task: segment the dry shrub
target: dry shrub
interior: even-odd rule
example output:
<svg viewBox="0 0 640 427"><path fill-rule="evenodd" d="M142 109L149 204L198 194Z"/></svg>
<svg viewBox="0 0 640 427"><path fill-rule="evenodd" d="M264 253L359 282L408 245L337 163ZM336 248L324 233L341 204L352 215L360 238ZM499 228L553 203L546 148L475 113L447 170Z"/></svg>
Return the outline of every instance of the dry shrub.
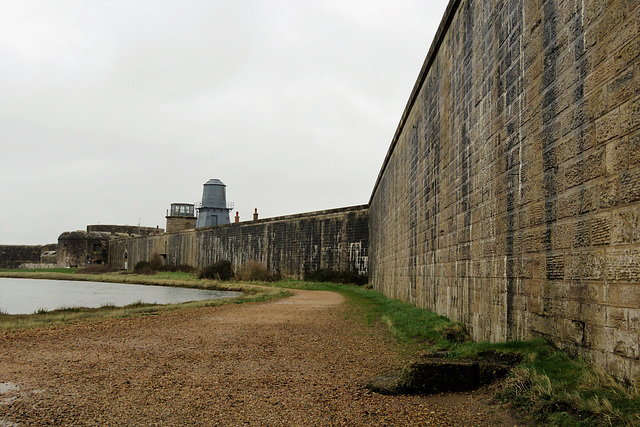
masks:
<svg viewBox="0 0 640 427"><path fill-rule="evenodd" d="M202 269L199 274L199 278L203 279L224 280L228 280L232 278L234 274L231 261L227 260L220 260L215 263L208 266Z"/></svg>
<svg viewBox="0 0 640 427"><path fill-rule="evenodd" d="M255 261L250 261L237 269L236 274L237 278L243 281L260 281L267 282L276 281L280 279L279 275L273 273L263 264L259 262Z"/></svg>
<svg viewBox="0 0 640 427"><path fill-rule="evenodd" d="M97 264L93 265L90 265L77 271L76 274L102 274L112 272L112 270L108 267L103 265Z"/></svg>

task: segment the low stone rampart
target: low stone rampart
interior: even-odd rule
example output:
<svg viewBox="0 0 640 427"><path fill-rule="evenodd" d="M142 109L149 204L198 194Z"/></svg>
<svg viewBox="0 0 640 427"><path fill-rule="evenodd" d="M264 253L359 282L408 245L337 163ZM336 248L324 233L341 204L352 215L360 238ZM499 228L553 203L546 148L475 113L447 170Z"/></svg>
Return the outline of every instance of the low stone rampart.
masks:
<svg viewBox="0 0 640 427"><path fill-rule="evenodd" d="M277 271L287 277L301 277L306 273L320 269L352 271L367 275L368 271L368 210L365 205L346 208L322 211L222 225L154 236L114 240L109 243L109 265L119 269L132 269L139 261L148 261L156 254L160 255L166 264L173 265L185 264L201 268L222 259L230 260L237 267L252 261L263 263L272 271Z"/></svg>
<svg viewBox="0 0 640 427"><path fill-rule="evenodd" d="M36 245L31 246L27 245L0 245L0 268L14 269L19 268L21 264L28 263L39 263L41 259L41 253L44 246Z"/></svg>

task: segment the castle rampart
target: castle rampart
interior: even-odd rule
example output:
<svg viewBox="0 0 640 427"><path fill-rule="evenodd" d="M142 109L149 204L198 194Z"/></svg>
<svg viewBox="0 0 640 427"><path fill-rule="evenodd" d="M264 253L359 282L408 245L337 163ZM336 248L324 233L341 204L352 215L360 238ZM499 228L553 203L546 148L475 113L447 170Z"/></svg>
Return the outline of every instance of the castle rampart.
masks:
<svg viewBox="0 0 640 427"><path fill-rule="evenodd" d="M365 205L346 208L322 211L222 225L154 236L114 240L109 243L109 262L112 267L123 269L132 268L140 261L149 261L153 255L157 254L164 258L166 264L175 265L185 264L201 268L222 259L231 260L236 267L251 261L261 262L273 271L278 271L285 276L299 278L306 273L320 269L347 270L367 275L368 259L368 211Z"/></svg>
<svg viewBox="0 0 640 427"><path fill-rule="evenodd" d="M477 340L502 341L543 336L571 352L582 354L619 377L633 382L640 379L640 5L637 1L487 0L451 1L416 83L376 183L370 202L370 276L375 288L390 297L407 301L466 324Z"/></svg>

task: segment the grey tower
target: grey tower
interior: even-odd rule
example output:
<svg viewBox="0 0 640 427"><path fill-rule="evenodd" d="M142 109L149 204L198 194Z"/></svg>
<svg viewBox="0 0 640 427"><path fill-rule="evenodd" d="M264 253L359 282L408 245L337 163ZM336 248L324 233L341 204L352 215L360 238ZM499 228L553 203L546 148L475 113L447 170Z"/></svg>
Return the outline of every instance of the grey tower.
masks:
<svg viewBox="0 0 640 427"><path fill-rule="evenodd" d="M211 179L204 184L202 201L201 205L198 209L198 216L195 228L199 228L230 223L229 212L234 206L227 206L226 199L226 186L218 179Z"/></svg>

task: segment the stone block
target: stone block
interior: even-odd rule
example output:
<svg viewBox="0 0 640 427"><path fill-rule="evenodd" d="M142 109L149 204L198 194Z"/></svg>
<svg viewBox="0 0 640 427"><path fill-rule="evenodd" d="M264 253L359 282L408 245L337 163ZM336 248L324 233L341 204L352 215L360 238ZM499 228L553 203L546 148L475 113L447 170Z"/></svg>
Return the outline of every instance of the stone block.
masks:
<svg viewBox="0 0 640 427"><path fill-rule="evenodd" d="M608 83L606 88L607 108L612 109L622 104L632 98L635 94L634 66L631 66L624 71L616 75L610 83Z"/></svg>
<svg viewBox="0 0 640 427"><path fill-rule="evenodd" d="M610 244L611 240L611 218L610 214L606 213L589 218L586 222L588 223L591 246L598 246Z"/></svg>
<svg viewBox="0 0 640 427"><path fill-rule="evenodd" d="M599 207L604 209L613 207L617 206L620 202L620 189L621 185L619 176L615 176L613 177L608 177L600 181L597 185L600 194Z"/></svg>
<svg viewBox="0 0 640 427"><path fill-rule="evenodd" d="M636 58L640 55L640 37L636 36L634 39L630 40L627 44L616 50L612 51L615 59L615 69L618 74L636 62Z"/></svg>
<svg viewBox="0 0 640 427"><path fill-rule="evenodd" d="M612 234L612 244L623 244L640 243L640 211L636 207L633 207L622 210L613 213Z"/></svg>
<svg viewBox="0 0 640 427"><path fill-rule="evenodd" d="M606 309L606 326L611 328L622 329L628 329L629 322L628 319L628 308L608 306Z"/></svg>
<svg viewBox="0 0 640 427"><path fill-rule="evenodd" d="M628 308L627 311L628 324L628 328L630 331L634 331L638 333L640 333L640 308Z"/></svg>
<svg viewBox="0 0 640 427"><path fill-rule="evenodd" d="M609 284L606 289L606 295L607 303L611 306L629 308L635 308L640 307L640 285L614 284Z"/></svg>
<svg viewBox="0 0 640 427"><path fill-rule="evenodd" d="M584 280L601 280L604 278L606 262L606 256L604 250L591 250L580 253L580 278Z"/></svg>
<svg viewBox="0 0 640 427"><path fill-rule="evenodd" d="M629 135L628 142L628 148L627 152L628 156L628 167L631 168L640 165L640 131L636 131Z"/></svg>
<svg viewBox="0 0 640 427"><path fill-rule="evenodd" d="M640 125L640 96L636 96L636 97L624 103L620 107L620 133L623 135L633 130L637 129Z"/></svg>
<svg viewBox="0 0 640 427"><path fill-rule="evenodd" d="M587 247L591 245L591 236L589 228L589 221L581 219L574 220L573 229L573 248L583 248Z"/></svg>
<svg viewBox="0 0 640 427"><path fill-rule="evenodd" d="M627 171L620 175L620 201L623 203L630 203L640 201L640 169L633 170Z"/></svg>
<svg viewBox="0 0 640 427"><path fill-rule="evenodd" d="M640 359L640 336L637 332L620 329L614 329L614 354L623 357L631 359Z"/></svg>
<svg viewBox="0 0 640 427"><path fill-rule="evenodd" d="M609 249L607 252L607 280L625 281L631 283L636 283L640 281L640 264L638 260L640 256L640 249L633 248L629 249Z"/></svg>
<svg viewBox="0 0 640 427"><path fill-rule="evenodd" d="M612 175L623 171L627 168L629 155L628 150L629 146L627 138L618 138L608 142L606 146L606 171L607 175Z"/></svg>
<svg viewBox="0 0 640 427"><path fill-rule="evenodd" d="M620 108L616 108L596 121L596 137L599 144L607 141L613 138L620 136L621 132L621 117Z"/></svg>
<svg viewBox="0 0 640 427"><path fill-rule="evenodd" d="M612 354L614 349L614 329L607 327L601 327L590 324L591 325L585 325L585 345L594 348L598 349L607 353Z"/></svg>
<svg viewBox="0 0 640 427"><path fill-rule="evenodd" d="M607 112L608 100L608 94L604 86L595 89L590 93L586 99L584 106L587 117L590 120L594 120L598 119L602 116Z"/></svg>
<svg viewBox="0 0 640 427"><path fill-rule="evenodd" d="M579 213L583 214L595 211L598 209L600 198L598 183L596 182L585 185L579 189Z"/></svg>
<svg viewBox="0 0 640 427"><path fill-rule="evenodd" d="M615 73L615 63L612 57L606 60L597 64L589 74L585 77L585 86L584 90L587 95L603 85L614 77Z"/></svg>
<svg viewBox="0 0 640 427"><path fill-rule="evenodd" d="M580 191L573 191L571 192L566 192L559 196L557 200L557 215L558 219L561 219L576 216L580 211Z"/></svg>

